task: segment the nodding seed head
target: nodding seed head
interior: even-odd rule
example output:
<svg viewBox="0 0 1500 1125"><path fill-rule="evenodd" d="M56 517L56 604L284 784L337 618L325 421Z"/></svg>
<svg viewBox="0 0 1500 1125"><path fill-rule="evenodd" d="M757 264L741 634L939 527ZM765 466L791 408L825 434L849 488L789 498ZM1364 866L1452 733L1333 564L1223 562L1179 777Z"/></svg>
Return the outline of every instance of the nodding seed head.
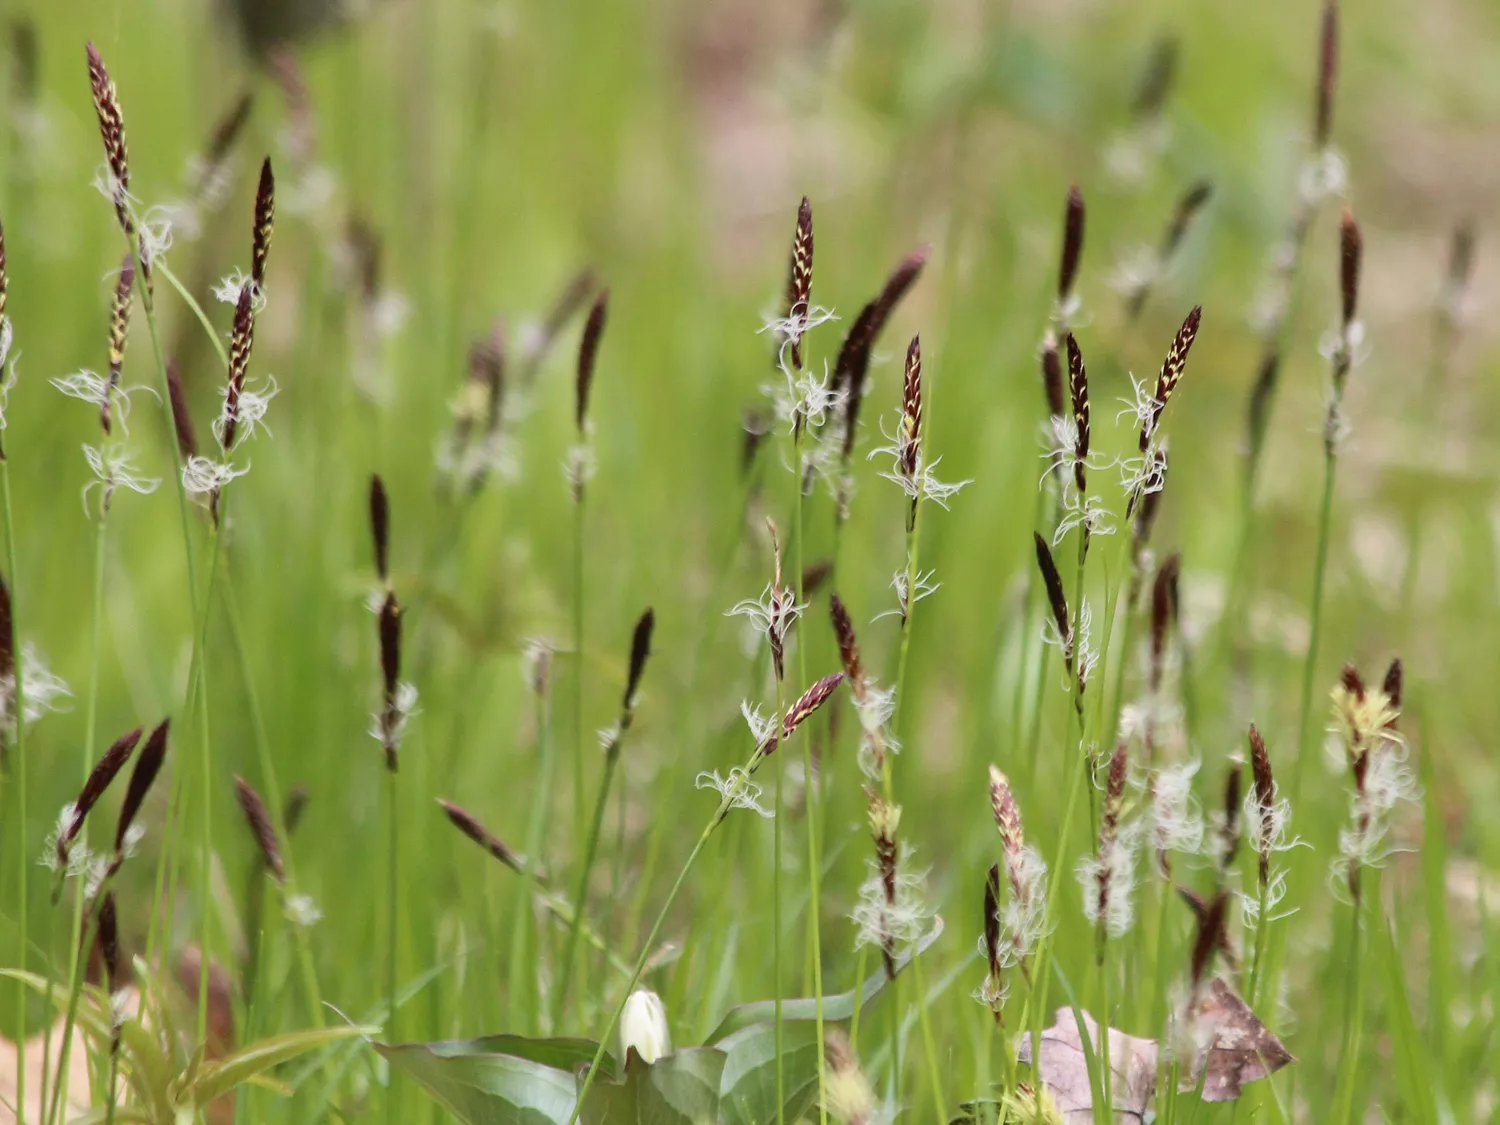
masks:
<svg viewBox="0 0 1500 1125"><path fill-rule="evenodd" d="M1362 256L1362 234L1350 210L1346 209L1342 218L1341 235L1340 270L1342 325L1346 331L1355 319L1357 308Z"/></svg>
<svg viewBox="0 0 1500 1125"><path fill-rule="evenodd" d="M168 747L169 719L164 719L150 733L137 756L120 812L114 846L117 862L122 859L127 835L161 769Z"/></svg>
<svg viewBox="0 0 1500 1125"><path fill-rule="evenodd" d="M580 435L584 432L589 398L594 375L598 350L607 317L609 289L599 291L592 305L581 337L576 376L576 427Z"/></svg>
<svg viewBox="0 0 1500 1125"><path fill-rule="evenodd" d="M112 184L112 197L122 230L129 236L134 232L126 207L126 201L129 185L128 155L123 124L123 116L115 86L100 54L93 44L88 43L87 53L91 90Z"/></svg>
<svg viewBox="0 0 1500 1125"><path fill-rule="evenodd" d="M1190 966L1190 979L1195 990L1203 982L1213 954L1221 948L1226 940L1225 927L1228 893L1221 889L1215 897L1201 912L1195 911L1198 915L1198 929L1192 952Z"/></svg>
<svg viewBox="0 0 1500 1125"><path fill-rule="evenodd" d="M1076 184L1069 189L1065 209L1064 233L1061 253L1057 296L1060 303L1065 301L1073 290L1083 244L1085 221L1085 207L1081 192Z"/></svg>
<svg viewBox="0 0 1500 1125"><path fill-rule="evenodd" d="M847 461L853 449L859 410L862 399L873 346L895 307L918 278L926 261L927 250L923 248L910 253L898 264L875 299L866 304L853 322L844 340L836 361L832 386L834 391L844 391L843 440L842 456Z"/></svg>
<svg viewBox="0 0 1500 1125"><path fill-rule="evenodd" d="M167 361L166 374L176 440L181 458L185 463L197 455L196 437L182 382L179 364L174 356Z"/></svg>
<svg viewBox="0 0 1500 1125"><path fill-rule="evenodd" d="M773 735L766 743L763 754L768 757L777 749L781 740L790 737L798 727L826 703L845 676L843 672L835 672L815 681L788 710L783 720L780 736Z"/></svg>
<svg viewBox="0 0 1500 1125"><path fill-rule="evenodd" d="M143 731L139 726L114 742L92 769L73 804L73 809L66 832L60 833L57 843L57 856L66 870L69 847L81 830L89 812L130 758Z"/></svg>
<svg viewBox="0 0 1500 1125"><path fill-rule="evenodd" d="M648 658L651 652L651 643L654 627L654 611L649 607L637 621L633 632L626 688L623 698L622 707L626 717L633 715L640 681Z"/></svg>
<svg viewBox="0 0 1500 1125"><path fill-rule="evenodd" d="M258 845L265 866L277 883L285 883L285 870L274 827L263 800L253 787L241 777L236 776L235 780L237 800Z"/></svg>
<svg viewBox="0 0 1500 1125"><path fill-rule="evenodd" d="M485 850L494 858L518 873L522 872L523 866L519 857L497 837L487 830L475 816L455 803L439 799L438 803L450 821L458 830Z"/></svg>
<svg viewBox="0 0 1500 1125"><path fill-rule="evenodd" d="M1140 435L1139 448L1142 453L1146 453L1164 410L1184 372L1187 359L1200 325L1202 312L1201 306L1195 306L1188 314L1175 336L1159 373L1154 396L1154 406L1150 419L1144 424Z"/></svg>
<svg viewBox="0 0 1500 1125"><path fill-rule="evenodd" d="M856 636L851 615L839 595L835 593L830 596L830 613L842 663L852 690L857 697L863 694L866 683Z"/></svg>
<svg viewBox="0 0 1500 1125"><path fill-rule="evenodd" d="M389 584L389 503L383 480L377 473L371 476L369 492L369 506L376 567L377 574L383 584Z"/></svg>

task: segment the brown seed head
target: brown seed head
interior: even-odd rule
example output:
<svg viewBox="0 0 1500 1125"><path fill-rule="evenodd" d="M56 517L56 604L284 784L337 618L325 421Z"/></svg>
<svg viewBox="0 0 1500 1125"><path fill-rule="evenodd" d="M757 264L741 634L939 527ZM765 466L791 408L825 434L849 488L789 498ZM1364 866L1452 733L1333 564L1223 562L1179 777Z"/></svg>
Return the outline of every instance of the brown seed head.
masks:
<svg viewBox="0 0 1500 1125"><path fill-rule="evenodd" d="M285 871L274 827L263 800L253 787L241 777L236 776L235 780L237 800L260 850L263 864L278 884L285 882Z"/></svg>
<svg viewBox="0 0 1500 1125"><path fill-rule="evenodd" d="M1072 292L1082 251L1085 223L1085 208L1080 189L1075 183L1070 189L1067 197L1057 296L1060 303L1066 301Z"/></svg>
<svg viewBox="0 0 1500 1125"><path fill-rule="evenodd" d="M1230 762L1225 782L1221 844L1224 869L1228 868L1233 862L1239 848L1242 833L1241 812L1241 791L1242 787L1241 764L1236 758Z"/></svg>
<svg viewBox="0 0 1500 1125"><path fill-rule="evenodd" d="M805 323L809 311L813 264L814 241L811 206L808 198L803 196L799 208L790 261L786 300L786 318L791 327L791 350L793 367L801 369L801 331L797 326Z"/></svg>
<svg viewBox="0 0 1500 1125"><path fill-rule="evenodd" d="M1192 952L1190 966L1190 977L1194 991L1204 980L1214 953L1220 949L1226 939L1225 922L1228 899L1228 892L1221 889L1215 897L1198 916L1198 928Z"/></svg>
<svg viewBox="0 0 1500 1125"><path fill-rule="evenodd" d="M1041 365L1045 393L1050 416L1054 418L1062 417L1068 412L1064 393L1061 366L1056 336L1049 330L1043 338Z"/></svg>
<svg viewBox="0 0 1500 1125"><path fill-rule="evenodd" d="M467 837L479 845L493 857L509 868L519 873L523 871L521 860L509 847L485 828L475 816L456 804L440 799L438 803L454 826Z"/></svg>
<svg viewBox="0 0 1500 1125"><path fill-rule="evenodd" d="M101 426L106 436L111 433L111 393L118 386L128 334L130 312L135 276L134 254L128 253L123 258L112 300L108 346L109 374L108 385L101 404Z"/></svg>
<svg viewBox="0 0 1500 1125"><path fill-rule="evenodd" d="M135 763L120 810L115 841L116 864L122 861L126 837L162 767L168 746L169 719L164 719L152 731L142 746Z"/></svg>
<svg viewBox="0 0 1500 1125"><path fill-rule="evenodd" d="M983 907L983 937L989 970L992 980L998 981L1001 971L999 940L1000 936L999 903L999 894L1000 872L998 864L993 864L987 873L985 881Z"/></svg>
<svg viewBox="0 0 1500 1125"><path fill-rule="evenodd" d="M1106 841L1112 842L1117 835L1128 773L1128 740L1123 738L1118 741L1109 761L1103 815L1101 821L1101 842Z"/></svg>
<svg viewBox="0 0 1500 1125"><path fill-rule="evenodd" d="M1062 646L1066 663L1071 673L1072 667L1070 615L1061 578L1046 540L1038 533L1034 533L1034 541L1038 565L1044 581L1050 607Z"/></svg>
<svg viewBox="0 0 1500 1125"><path fill-rule="evenodd" d="M593 302L581 337L576 376L576 427L581 437L585 429L588 402L595 371L597 355L607 316L609 292L606 288L600 291Z"/></svg>
<svg viewBox="0 0 1500 1125"><path fill-rule="evenodd" d="M1340 269L1342 321L1344 329L1348 329L1356 316L1362 257L1362 234L1350 210L1346 209L1342 218Z"/></svg>
<svg viewBox="0 0 1500 1125"><path fill-rule="evenodd" d="M1181 563L1181 554L1174 553L1166 559L1158 570L1152 589L1150 636L1150 681L1153 692L1159 690L1164 675L1166 643L1171 621L1174 615L1174 600L1173 596Z"/></svg>
<svg viewBox="0 0 1500 1125"><path fill-rule="evenodd" d="M115 87L101 55L90 42L87 46L88 65L93 99L111 181L111 193L121 227L128 236L134 233L126 208L126 201L129 184L128 156L123 123L123 116Z"/></svg>
<svg viewBox="0 0 1500 1125"><path fill-rule="evenodd" d="M226 454L233 452L237 433L239 398L244 386L254 334L253 294L251 285L243 285L240 290L232 323L226 395L220 439L221 447Z"/></svg>
<svg viewBox="0 0 1500 1125"><path fill-rule="evenodd" d="M389 586L389 504L382 478L377 474L373 474L370 479L369 506L376 572L382 583Z"/></svg>
<svg viewBox="0 0 1500 1125"><path fill-rule="evenodd" d="M116 898L113 891L108 891L99 906L97 922L96 948L103 965L105 982L109 992L114 993L122 987L124 980L119 935Z"/></svg>
<svg viewBox="0 0 1500 1125"><path fill-rule="evenodd" d="M866 684L857 640L851 616L846 606L836 592L830 596L830 613L842 663L853 694L859 699L864 695Z"/></svg>
<svg viewBox="0 0 1500 1125"><path fill-rule="evenodd" d="M1249 741L1256 806L1259 817L1257 847L1260 885L1265 888L1269 879L1269 847L1274 827L1276 790L1265 742L1253 723L1249 730Z"/></svg>
<svg viewBox="0 0 1500 1125"><path fill-rule="evenodd" d="M393 707L399 684L401 664L401 611L394 592L387 591L379 612L378 629L384 692L388 707Z"/></svg>
<svg viewBox="0 0 1500 1125"><path fill-rule="evenodd" d="M1066 338L1068 360L1069 388L1076 430L1075 449L1075 481L1080 494L1086 492L1086 475L1085 464L1090 448L1090 411L1088 395L1087 375L1081 351L1074 336L1070 332Z"/></svg>
<svg viewBox="0 0 1500 1125"><path fill-rule="evenodd" d="M1404 672L1402 662L1399 657L1393 659L1388 668L1383 681L1383 690L1388 699L1391 711L1399 712L1401 707L1404 681ZM1387 726L1394 726L1394 718Z"/></svg>
<svg viewBox="0 0 1500 1125"><path fill-rule="evenodd" d="M774 736L769 739L763 752L766 757L772 754L778 747L780 740L791 736L797 728L826 703L845 676L843 672L835 672L821 678L809 687L787 712L783 720L781 739Z"/></svg>
<svg viewBox="0 0 1500 1125"><path fill-rule="evenodd" d="M992 764L989 769L989 789L992 812L1009 865L1012 869L1024 848L1024 833L1019 809L1005 774Z"/></svg>
<svg viewBox="0 0 1500 1125"><path fill-rule="evenodd" d="M60 834L57 845L57 855L65 869L68 857L68 849L79 833L89 812L128 761L142 733L142 728L136 728L113 743L92 769L73 805L73 811L66 831Z"/></svg>
<svg viewBox="0 0 1500 1125"><path fill-rule="evenodd" d="M922 379L920 341L919 337L914 336L909 345L906 358L903 388L903 402L898 444L898 472L909 480L915 476L919 460L922 414Z"/></svg>
<svg viewBox="0 0 1500 1125"><path fill-rule="evenodd" d="M651 651L651 643L654 626L654 611L649 607L637 621L633 632L626 688L622 703L623 713L622 726L627 725L635 709L637 692L646 663Z"/></svg>
<svg viewBox="0 0 1500 1125"><path fill-rule="evenodd" d="M1328 0L1323 13L1320 38L1318 78L1315 113L1314 146L1320 150L1330 143L1334 100L1337 80L1338 58L1338 10L1336 0Z"/></svg>
<svg viewBox="0 0 1500 1125"><path fill-rule="evenodd" d="M1341 686L1357 701L1363 701L1366 693L1366 688L1361 675L1356 667L1351 663L1346 663L1341 672Z"/></svg>
<svg viewBox="0 0 1500 1125"><path fill-rule="evenodd" d="M1195 306L1188 314L1175 336L1159 373L1154 395L1154 407L1149 421L1143 425L1140 436L1139 445L1140 452L1146 453L1164 410L1184 372L1187 359L1200 325L1202 311L1201 306Z"/></svg>
<svg viewBox="0 0 1500 1125"><path fill-rule="evenodd" d="M1175 80L1179 46L1177 38L1170 34L1163 34L1155 40L1138 88L1133 107L1133 115L1137 121L1147 121L1159 115Z"/></svg>
<svg viewBox="0 0 1500 1125"><path fill-rule="evenodd" d="M196 438L191 416L188 408L179 365L175 357L168 359L166 366L167 383L176 439L181 458L185 461L190 459L197 454Z"/></svg>
<svg viewBox="0 0 1500 1125"><path fill-rule="evenodd" d="M842 344L836 362L832 385L833 390L845 392L843 424L843 458L847 461L853 449L859 410L865 389L867 373L873 347L891 313L921 273L928 251L922 248L911 253L898 264L875 299L865 305L852 324Z"/></svg>
<svg viewBox="0 0 1500 1125"><path fill-rule="evenodd" d="M275 210L275 181L270 157L266 156L263 161L260 172L255 202L252 247L252 282L257 291L264 288L266 264L274 226Z"/></svg>

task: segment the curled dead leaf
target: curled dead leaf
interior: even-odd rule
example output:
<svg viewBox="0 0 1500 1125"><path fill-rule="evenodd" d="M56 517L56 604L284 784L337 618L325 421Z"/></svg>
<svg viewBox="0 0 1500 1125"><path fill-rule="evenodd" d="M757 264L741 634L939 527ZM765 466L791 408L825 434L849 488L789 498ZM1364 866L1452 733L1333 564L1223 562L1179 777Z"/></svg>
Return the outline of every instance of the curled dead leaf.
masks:
<svg viewBox="0 0 1500 1125"><path fill-rule="evenodd" d="M1238 1099L1245 1083L1268 1077L1295 1060L1279 1039L1224 980L1215 978L1202 988L1191 1013L1189 1031L1195 1044L1202 1044L1189 1073L1183 1073L1180 1088L1186 1090L1197 1088L1201 1079L1203 1101L1222 1102Z"/></svg>
<svg viewBox="0 0 1500 1125"><path fill-rule="evenodd" d="M1033 1064L1034 1071L1051 1093L1067 1125L1083 1125L1093 1119L1093 1100L1087 1058L1073 1009L1061 1006L1056 1012L1054 1025L1041 1033L1040 1061L1034 1065L1030 1035L1021 1039L1017 1056L1022 1063ZM1146 1113L1155 1092L1158 1050L1155 1040L1134 1037L1110 1027L1108 1040L1112 1098L1115 1119L1140 1125L1146 1120ZM1096 1055L1101 1053L1102 1044L1098 1025L1089 1012L1080 1012Z"/></svg>

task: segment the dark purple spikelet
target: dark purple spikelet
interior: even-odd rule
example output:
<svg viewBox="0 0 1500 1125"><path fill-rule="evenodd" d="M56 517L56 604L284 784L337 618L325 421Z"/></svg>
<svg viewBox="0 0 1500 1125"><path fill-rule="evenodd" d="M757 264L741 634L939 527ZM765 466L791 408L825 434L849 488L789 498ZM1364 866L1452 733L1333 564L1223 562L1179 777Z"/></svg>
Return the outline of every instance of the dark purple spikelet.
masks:
<svg viewBox="0 0 1500 1125"><path fill-rule="evenodd" d="M865 680L857 639L851 615L842 599L835 593L830 596L830 613L836 640L839 647L841 660L852 690L858 694L862 692Z"/></svg>
<svg viewBox="0 0 1500 1125"><path fill-rule="evenodd" d="M382 584L389 585L389 502L382 478L377 474L373 474L370 481L369 494L369 506L376 572Z"/></svg>
<svg viewBox="0 0 1500 1125"><path fill-rule="evenodd" d="M1361 675L1356 666L1351 663L1347 663L1342 667L1340 679L1343 687L1358 700L1362 701L1366 694L1366 686Z"/></svg>
<svg viewBox="0 0 1500 1125"><path fill-rule="evenodd" d="M124 983L120 945L116 897L113 891L108 891L99 904L97 919L96 949L102 964L105 984L110 994L118 991Z"/></svg>
<svg viewBox="0 0 1500 1125"><path fill-rule="evenodd" d="M793 367L800 370L802 365L801 344L802 329L805 325L809 312L813 265L814 239L811 207L808 197L803 196L799 208L790 261L786 299L786 317Z"/></svg>
<svg viewBox="0 0 1500 1125"><path fill-rule="evenodd" d="M774 735L766 742L763 753L767 757L778 748L780 741L791 736L795 730L825 704L845 677L844 672L834 672L814 682L788 710L783 719L780 738Z"/></svg>
<svg viewBox="0 0 1500 1125"><path fill-rule="evenodd" d="M1242 834L1241 802L1242 780L1242 768L1239 760L1231 760L1225 781L1221 835L1221 850L1223 870L1227 870L1232 864L1238 852Z"/></svg>
<svg viewBox="0 0 1500 1125"><path fill-rule="evenodd" d="M609 289L599 291L592 305L581 337L576 376L576 427L581 437L585 430L588 403L595 370L597 355L607 316Z"/></svg>
<svg viewBox="0 0 1500 1125"><path fill-rule="evenodd" d="M381 605L378 622L381 667L384 693L388 706L393 708L399 684L401 665L401 611L394 592L388 591Z"/></svg>
<svg viewBox="0 0 1500 1125"><path fill-rule="evenodd" d="M107 384L100 406L100 421L103 432L107 437L111 432L111 395L119 384L128 334L135 275L134 254L127 253L123 258L111 304L108 350L109 371Z"/></svg>
<svg viewBox="0 0 1500 1125"><path fill-rule="evenodd" d="M919 465L922 415L922 376L920 338L914 335L907 350L903 386L902 410L897 438L897 472L908 480L914 480Z"/></svg>
<svg viewBox="0 0 1500 1125"><path fill-rule="evenodd" d="M1269 884L1269 846L1273 835L1276 799L1276 790L1268 753L1263 739L1255 725L1251 724L1249 731L1249 741L1252 775L1256 806L1259 818L1257 848L1260 886L1264 888Z"/></svg>
<svg viewBox="0 0 1500 1125"><path fill-rule="evenodd" d="M270 157L266 156L261 166L254 207L254 224L252 242L252 262L251 281L257 292L264 289L266 265L274 226L275 210L275 180Z"/></svg>
<svg viewBox="0 0 1500 1125"><path fill-rule="evenodd" d="M1229 892L1221 889L1215 897L1198 915L1198 927L1192 951L1190 965L1190 977L1194 991L1204 982L1213 954L1221 949L1226 939L1225 924Z"/></svg>
<svg viewBox="0 0 1500 1125"><path fill-rule="evenodd" d="M1034 541L1038 566L1043 578L1049 604L1062 646L1065 661L1070 675L1072 671L1071 629L1069 610L1062 581L1050 549L1045 539L1038 533L1034 533Z"/></svg>
<svg viewBox="0 0 1500 1125"><path fill-rule="evenodd" d="M235 776L236 798L259 848L263 864L277 883L285 883L285 869L274 827L264 802L256 790L243 777Z"/></svg>
<svg viewBox="0 0 1500 1125"><path fill-rule="evenodd" d="M651 645L654 628L654 611L649 607L637 621L633 631L626 687L622 703L623 714L622 727L627 725L635 710L636 699L642 675L651 652Z"/></svg>
<svg viewBox="0 0 1500 1125"><path fill-rule="evenodd" d="M497 837L487 830L477 818L460 806L452 802L439 799L438 803L452 824L465 836L480 846L493 857L509 868L519 873L523 872L523 865L519 857Z"/></svg>
<svg viewBox="0 0 1500 1125"><path fill-rule="evenodd" d="M1346 332L1356 317L1362 258L1362 234L1350 210L1346 209L1343 216L1341 227L1340 282L1342 321L1343 327Z"/></svg>
<svg viewBox="0 0 1500 1125"><path fill-rule="evenodd" d="M1050 417L1060 418L1065 416L1068 408L1063 387L1063 379L1056 337L1050 330L1043 339L1041 361L1044 388Z"/></svg>
<svg viewBox="0 0 1500 1125"><path fill-rule="evenodd" d="M1391 709L1398 712L1401 708L1404 683L1404 670L1402 660L1398 657L1392 660L1384 677L1382 690L1389 700Z"/></svg>
<svg viewBox="0 0 1500 1125"><path fill-rule="evenodd" d="M1150 665L1149 678L1153 694L1160 688L1165 673L1165 656L1168 632L1173 615L1173 596L1181 563L1181 555L1173 552L1158 569L1152 589L1150 625Z"/></svg>
<svg viewBox="0 0 1500 1125"><path fill-rule="evenodd" d="M1139 83L1132 108L1133 117L1139 122L1151 120L1159 116L1175 80L1179 50L1178 39L1172 34L1163 34L1155 40Z"/></svg>
<svg viewBox="0 0 1500 1125"><path fill-rule="evenodd" d="M91 89L111 182L110 192L121 228L128 237L135 232L127 210L129 179L128 156L123 123L123 117L117 93L101 55L92 43L87 43L87 55Z"/></svg>
<svg viewBox="0 0 1500 1125"><path fill-rule="evenodd" d="M120 810L114 846L117 864L122 858L127 835L162 767L168 747L169 719L164 719L147 737L136 759Z"/></svg>
<svg viewBox="0 0 1500 1125"><path fill-rule="evenodd" d="M232 452L236 441L239 418L239 399L244 387L254 335L253 289L252 285L243 285L239 292L232 325L225 402L220 438L221 448L226 455Z"/></svg>
<svg viewBox="0 0 1500 1125"><path fill-rule="evenodd" d="M254 94L247 88L239 96L216 124L203 151L193 189L194 193L201 201L204 196L212 192L215 182L223 171L228 155L249 120L254 102Z"/></svg>
<svg viewBox="0 0 1500 1125"><path fill-rule="evenodd" d="M891 313L920 275L927 257L927 250L923 248L910 253L897 265L877 297L864 306L852 324L842 344L836 361L832 386L834 390L845 392L843 418L843 458L847 461L852 452L860 406L863 397L872 350Z"/></svg>
<svg viewBox="0 0 1500 1125"><path fill-rule="evenodd" d="M1083 245L1085 222L1085 204L1079 187L1075 184L1069 190L1065 207L1065 214L1057 296L1059 303L1066 302L1073 290Z"/></svg>
<svg viewBox="0 0 1500 1125"><path fill-rule="evenodd" d="M1202 306L1195 306L1188 314L1175 336L1159 373L1154 395L1154 405L1150 419L1143 424L1139 441L1139 449L1142 454L1147 452L1163 412L1185 370L1186 363L1201 322Z"/></svg>
<svg viewBox="0 0 1500 1125"><path fill-rule="evenodd" d="M67 867L69 847L77 837L89 812L129 760L142 734L142 728L136 728L114 742L92 769L73 804L73 810L65 831L60 832L57 844L57 857L64 871Z"/></svg>
<svg viewBox="0 0 1500 1125"><path fill-rule="evenodd" d="M1314 146L1319 149L1326 147L1330 141L1338 65L1338 9L1336 0L1329 0L1324 9L1321 24L1314 135Z"/></svg>
<svg viewBox="0 0 1500 1125"><path fill-rule="evenodd" d="M1086 493L1086 461L1089 454L1091 433L1087 375L1081 351L1074 336L1070 333L1065 337L1068 356L1069 389L1076 431L1074 458L1074 468L1075 482L1080 494Z"/></svg>
<svg viewBox="0 0 1500 1125"><path fill-rule="evenodd" d="M180 456L184 462L197 455L196 435L187 402L179 365L173 356L166 362L166 377L176 440Z"/></svg>
<svg viewBox="0 0 1500 1125"><path fill-rule="evenodd" d="M520 386L530 389L542 364L564 327L585 305L597 286L597 279L591 270L583 270L572 277L542 318L539 330L528 338L518 357Z"/></svg>
<svg viewBox="0 0 1500 1125"><path fill-rule="evenodd" d="M990 978L993 984L998 985L1002 974L1000 943L999 897L1000 873L999 864L992 864L986 875L983 904L983 940ZM998 994L994 1002L997 1018L999 1014Z"/></svg>

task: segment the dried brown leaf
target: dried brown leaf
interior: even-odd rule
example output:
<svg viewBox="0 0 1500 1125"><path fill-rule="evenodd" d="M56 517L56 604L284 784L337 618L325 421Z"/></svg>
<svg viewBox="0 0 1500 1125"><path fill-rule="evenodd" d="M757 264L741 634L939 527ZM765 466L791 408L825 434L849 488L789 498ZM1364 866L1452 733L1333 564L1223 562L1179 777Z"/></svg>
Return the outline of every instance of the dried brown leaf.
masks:
<svg viewBox="0 0 1500 1125"><path fill-rule="evenodd" d="M1040 1062L1034 1068L1044 1085L1050 1090L1066 1123L1082 1125L1093 1120L1093 1102L1087 1059L1073 1009L1066 1007L1056 1009L1054 1025L1041 1033ZM1115 1120L1142 1123L1155 1092L1158 1046L1154 1040L1135 1037L1110 1027L1108 1040ZM1097 1055L1102 1041L1097 1023L1087 1011L1080 1013ZM1031 1039L1029 1035L1021 1040L1017 1056L1022 1063L1032 1064Z"/></svg>
<svg viewBox="0 0 1500 1125"><path fill-rule="evenodd" d="M1267 1077L1295 1060L1276 1035L1265 1026L1248 1005L1223 979L1215 978L1201 990L1199 999L1193 1010L1194 1030L1199 1041L1208 1043L1205 1053L1194 1064L1191 1075L1184 1074L1180 1089L1195 1089L1202 1082L1202 1099L1207 1102L1223 1102L1238 1099L1244 1084Z"/></svg>

